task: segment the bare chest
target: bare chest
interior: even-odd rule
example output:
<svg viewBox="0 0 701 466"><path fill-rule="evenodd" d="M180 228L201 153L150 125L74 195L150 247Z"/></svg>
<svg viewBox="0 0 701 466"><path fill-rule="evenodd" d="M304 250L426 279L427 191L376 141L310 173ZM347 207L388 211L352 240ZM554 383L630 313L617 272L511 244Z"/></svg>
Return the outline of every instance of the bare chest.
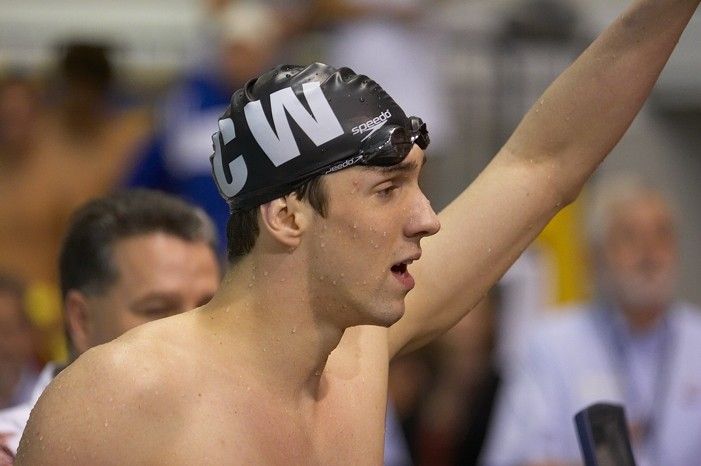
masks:
<svg viewBox="0 0 701 466"><path fill-rule="evenodd" d="M385 396L366 396L373 390L360 391L356 381L333 384L331 380L321 398L303 406L288 405L270 397L264 393L248 392L237 401L232 403L230 398L213 394L203 394L199 408L190 412L183 442L187 439L189 446L183 457L183 464L194 461L210 464L232 464L377 465L381 464L384 441Z"/></svg>

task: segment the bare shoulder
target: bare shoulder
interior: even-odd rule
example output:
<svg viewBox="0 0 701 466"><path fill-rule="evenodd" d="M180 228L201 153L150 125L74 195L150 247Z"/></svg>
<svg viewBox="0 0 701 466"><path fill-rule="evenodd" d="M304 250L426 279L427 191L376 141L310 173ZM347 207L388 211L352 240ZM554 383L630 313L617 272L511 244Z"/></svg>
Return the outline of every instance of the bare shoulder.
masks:
<svg viewBox="0 0 701 466"><path fill-rule="evenodd" d="M17 464L123 464L148 461L151 453L148 448L133 448L142 445L167 440L175 423L170 421L177 417L177 405L173 405L169 362L174 358L164 357L166 350L159 344L138 333L123 337L111 343L91 349L58 375L42 395L32 413L18 450Z"/></svg>

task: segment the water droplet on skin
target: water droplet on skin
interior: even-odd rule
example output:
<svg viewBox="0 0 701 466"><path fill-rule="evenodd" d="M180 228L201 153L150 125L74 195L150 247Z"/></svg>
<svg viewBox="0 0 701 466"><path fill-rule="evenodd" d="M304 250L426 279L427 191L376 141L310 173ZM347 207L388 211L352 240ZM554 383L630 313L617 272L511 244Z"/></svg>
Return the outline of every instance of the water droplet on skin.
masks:
<svg viewBox="0 0 701 466"><path fill-rule="evenodd" d="M249 283L248 286L250 288L254 287L253 286L253 283Z"/></svg>
<svg viewBox="0 0 701 466"><path fill-rule="evenodd" d="M108 421L105 421L104 423L104 427L108 427L109 424Z"/></svg>
<svg viewBox="0 0 701 466"><path fill-rule="evenodd" d="M292 328L291 333L294 334L296 333L296 328Z"/></svg>
<svg viewBox="0 0 701 466"><path fill-rule="evenodd" d="M325 244L323 241L320 245L321 248L325 248Z"/></svg>
<svg viewBox="0 0 701 466"><path fill-rule="evenodd" d="M357 224L354 223L353 225L353 229L357 229L358 228Z"/></svg>
<svg viewBox="0 0 701 466"><path fill-rule="evenodd" d="M338 284L337 283L336 279L335 281L334 279L332 283L334 284L332 285L334 285Z"/></svg>
<svg viewBox="0 0 701 466"><path fill-rule="evenodd" d="M269 275L267 271L264 271L263 274L266 278L268 275Z"/></svg>

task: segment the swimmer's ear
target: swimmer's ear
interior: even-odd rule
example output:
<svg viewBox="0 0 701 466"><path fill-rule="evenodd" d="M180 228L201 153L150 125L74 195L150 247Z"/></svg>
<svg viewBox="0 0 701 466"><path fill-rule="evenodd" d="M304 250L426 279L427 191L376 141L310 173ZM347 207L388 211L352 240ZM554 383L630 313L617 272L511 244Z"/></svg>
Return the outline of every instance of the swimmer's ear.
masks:
<svg viewBox="0 0 701 466"><path fill-rule="evenodd" d="M91 318L86 296L81 291L71 289L67 293L64 302L66 325L72 348L70 348L71 352L75 352L76 357L89 349L91 345L90 338L90 324Z"/></svg>
<svg viewBox="0 0 701 466"><path fill-rule="evenodd" d="M295 195L291 194L274 200L260 206L260 213L261 227L266 229L274 238L288 248L294 248L299 245L302 236L308 224L309 206L303 202L299 201Z"/></svg>

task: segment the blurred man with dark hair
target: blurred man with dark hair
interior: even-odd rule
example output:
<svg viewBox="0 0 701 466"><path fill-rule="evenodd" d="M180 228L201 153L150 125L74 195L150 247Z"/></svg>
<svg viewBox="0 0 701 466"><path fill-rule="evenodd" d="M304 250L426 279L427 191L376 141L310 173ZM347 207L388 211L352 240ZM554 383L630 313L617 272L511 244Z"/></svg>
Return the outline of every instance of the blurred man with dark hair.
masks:
<svg viewBox="0 0 701 466"><path fill-rule="evenodd" d="M171 196L154 191L136 190L123 192L89 202L75 213L64 240L59 263L66 327L73 360L94 346L108 342L131 329L149 321L177 314L206 304L219 286L220 270L216 254L217 242L213 224L203 211ZM0 433L10 434L6 442L11 451L15 450L31 409L45 387L63 367L50 363L44 368L28 402L10 411L0 412Z"/></svg>

